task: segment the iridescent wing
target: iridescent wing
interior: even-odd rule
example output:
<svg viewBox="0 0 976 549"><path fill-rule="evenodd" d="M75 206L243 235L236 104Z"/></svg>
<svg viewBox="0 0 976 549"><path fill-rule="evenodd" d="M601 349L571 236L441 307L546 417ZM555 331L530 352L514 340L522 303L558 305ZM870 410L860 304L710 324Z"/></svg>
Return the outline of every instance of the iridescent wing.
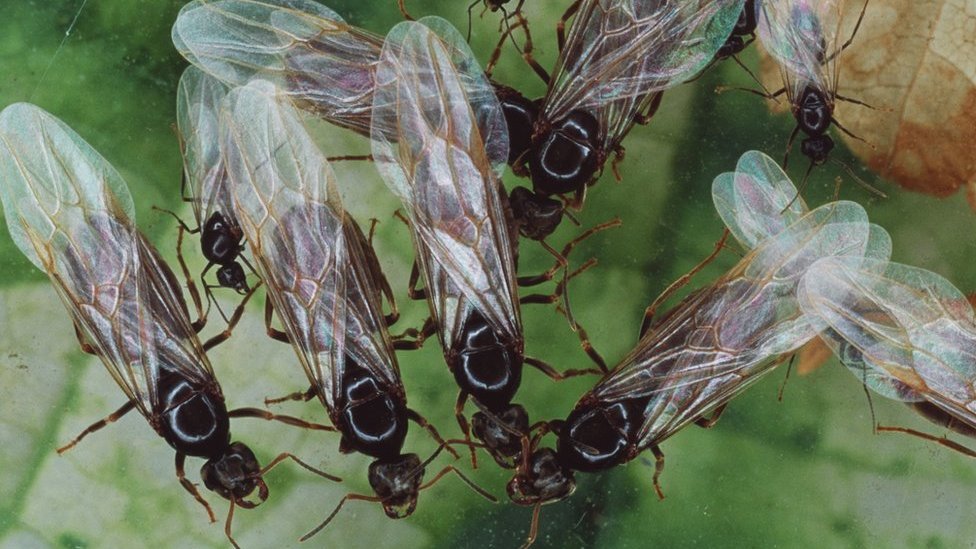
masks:
<svg viewBox="0 0 976 549"><path fill-rule="evenodd" d="M808 267L819 258L835 255L861 258L870 253L884 255L878 248L890 248L890 241L880 228L869 224L864 209L855 203L842 201L825 205L809 213L785 230L748 254L737 266L711 286L690 296L641 339L635 349L591 391L591 395L603 401L651 397L651 406L666 403L666 408L647 414L641 437L647 441L657 440L732 397L774 366L781 356L794 350L816 335L816 329L800 311L795 298L796 285Z"/></svg>
<svg viewBox="0 0 976 549"><path fill-rule="evenodd" d="M191 325L185 303L174 275L132 222L132 200L124 181L109 163L61 121L31 104L14 104L0 113L0 191L8 226L16 244L33 263L48 274L77 327L94 348L121 389L147 419L157 410L156 382L161 374L169 370L197 383L215 383L212 368Z"/></svg>
<svg viewBox="0 0 976 549"><path fill-rule="evenodd" d="M185 180L192 202L195 217L199 226L204 225L215 211L225 216L232 216L227 178L219 148L218 107L228 90L222 83L194 66L190 66L184 72L180 80L177 93L177 126L181 138ZM230 220L236 226L236 221Z"/></svg>
<svg viewBox="0 0 976 549"><path fill-rule="evenodd" d="M330 165L307 132L291 102L269 82L259 80L231 91L221 108L221 147L232 183L232 198L241 226L251 248L258 271L303 367L323 402L332 409L347 360L353 360L392 386L401 386L398 368L381 309L380 285L366 265L364 236L342 207Z"/></svg>
<svg viewBox="0 0 976 549"><path fill-rule="evenodd" d="M312 0L194 0L182 8L172 29L173 42L179 52L190 62L228 85L239 86L256 77L270 81L275 84L299 106L335 124L369 136L375 68L383 38L347 24L335 12Z"/></svg>
<svg viewBox="0 0 976 549"><path fill-rule="evenodd" d="M745 0L584 0L573 20L564 46L556 63L544 103L542 118L551 121L561 120L573 110L584 109L594 115L600 123L604 148L609 151L634 123L635 117L647 104L651 94L677 85L691 77L707 65L729 36L739 17Z"/></svg>
<svg viewBox="0 0 976 549"><path fill-rule="evenodd" d="M514 243L499 177L508 156L507 128L502 111L488 81L461 35L446 22L438 18L425 18L419 22L401 22L389 32L378 67L373 118L380 128L390 126L398 128L397 143L391 143L382 129L372 132L374 159L389 188L401 199L410 218L422 264L428 263L428 289L434 293L432 302L442 304L438 316L446 338L462 327L456 320L464 314L458 302L461 298L480 311L494 329L513 338L522 338L515 271Z"/></svg>
<svg viewBox="0 0 976 549"><path fill-rule="evenodd" d="M804 86L809 84L825 92L832 98L836 89L839 51L841 43L843 17L845 0L764 0L759 3L757 33L766 51L775 58L779 65L790 97L798 97Z"/></svg>
<svg viewBox="0 0 976 549"><path fill-rule="evenodd" d="M884 396L910 402L926 400L976 429L976 317L966 297L946 279L930 271L901 264L872 261L859 264L842 257L816 263L803 279L799 289L801 308L824 323L832 337L825 339L851 370L870 387Z"/></svg>
<svg viewBox="0 0 976 549"><path fill-rule="evenodd" d="M732 234L746 249L752 249L768 238L780 233L809 211L792 182L775 161L760 151L748 151L739 158L735 172L722 173L714 179L712 190L713 199L717 212Z"/></svg>

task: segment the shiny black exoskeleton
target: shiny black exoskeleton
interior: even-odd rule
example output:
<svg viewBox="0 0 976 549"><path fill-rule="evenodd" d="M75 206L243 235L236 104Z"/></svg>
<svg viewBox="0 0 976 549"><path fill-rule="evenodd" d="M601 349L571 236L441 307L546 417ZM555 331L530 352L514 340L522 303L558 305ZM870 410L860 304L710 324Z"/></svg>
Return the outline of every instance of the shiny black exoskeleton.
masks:
<svg viewBox="0 0 976 549"><path fill-rule="evenodd" d="M519 164L530 151L532 144L532 134L535 123L538 116L539 102L530 100L514 89L497 83L493 83L495 93L503 112L508 129L509 143L509 153L508 164L514 167Z"/></svg>
<svg viewBox="0 0 976 549"><path fill-rule="evenodd" d="M201 231L201 243L202 253L209 263L208 268L213 265L218 265L217 278L220 286L231 288L243 295L249 291L245 272L237 261L238 257L243 250L242 242L243 236L241 230L230 222L219 212L214 212L206 222Z"/></svg>
<svg viewBox="0 0 976 549"><path fill-rule="evenodd" d="M826 133L832 123L833 109L833 103L820 89L806 85L793 107L793 114L797 122L798 128L808 136L801 142L801 152L810 159L814 166L825 163L834 145L833 141Z"/></svg>
<svg viewBox="0 0 976 549"><path fill-rule="evenodd" d="M342 378L332 414L335 425L342 434L342 452L359 452L377 458L391 458L399 454L407 433L407 409L404 397L399 391L390 389L368 369L364 368L347 356Z"/></svg>
<svg viewBox="0 0 976 549"><path fill-rule="evenodd" d="M254 454L245 444L238 442L231 443L228 413L222 396L217 386L202 386L189 380L177 373L164 370L157 383L159 399L159 409L154 411L155 429L178 453L207 459L201 470L201 476L207 488L228 499L240 502L259 487L262 501L267 497L267 489L260 477L260 466Z"/></svg>
<svg viewBox="0 0 976 549"><path fill-rule="evenodd" d="M638 453L635 437L642 422L647 399L643 398L610 403L584 400L576 406L566 420L552 423L553 428L559 433L556 451L543 447L534 451L531 457L528 471L520 471L508 486L509 497L515 502L522 505L532 505L559 500L571 494L575 487L574 471L593 472L608 469L632 460Z"/></svg>
<svg viewBox="0 0 976 549"><path fill-rule="evenodd" d="M548 195L575 192L584 188L593 178L602 162L599 138L599 123L593 115L583 110L574 110L561 120L551 123L545 130L534 137L533 146L529 159L529 166L535 191Z"/></svg>
<svg viewBox="0 0 976 549"><path fill-rule="evenodd" d="M347 356L335 406L330 412L333 422L342 435L340 450L345 453L355 451L377 458L370 466L368 477L370 485L380 499L385 512L391 518L402 518L411 514L415 509L424 471L419 457L415 454L401 454L408 427L408 411L405 398L401 388L391 388L382 380Z"/></svg>
<svg viewBox="0 0 976 549"><path fill-rule="evenodd" d="M460 389L465 393L470 395L491 411L502 411L508 406L520 386L523 365L521 343L505 341L492 328L484 317L475 309L468 317L461 331L462 337L449 352L448 364Z"/></svg>

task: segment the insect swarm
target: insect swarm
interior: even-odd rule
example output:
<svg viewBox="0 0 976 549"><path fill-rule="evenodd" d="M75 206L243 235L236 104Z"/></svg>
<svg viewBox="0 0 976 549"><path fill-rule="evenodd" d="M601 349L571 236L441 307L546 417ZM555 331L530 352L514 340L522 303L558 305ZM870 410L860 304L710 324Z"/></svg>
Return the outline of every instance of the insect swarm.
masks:
<svg viewBox="0 0 976 549"><path fill-rule="evenodd" d="M579 475L575 497L544 509L539 546L635 546L648 540L663 546L743 544L753 546L815 544L967 545L976 529L964 516L976 479L971 460L906 436L871 436L869 413L858 380L834 363L809 378L790 377L783 404L775 402L783 367L737 398L714 430L688 429L666 443L665 502L659 502L649 488L652 470L640 461L601 475ZM83 445L59 458L50 450L122 402L97 360L78 353L64 312L45 279L14 247L5 230L0 230L0 313L5 327L0 339L0 429L4 526L3 543L226 547L220 527L203 521L199 506L171 482L173 457L136 413L101 434L94 447ZM708 180L731 167L746 148L759 148L779 160L793 119L771 122L759 100L738 108L703 85L689 85L671 95L650 126L629 133L623 183L589 193L580 220L585 226L619 214L626 224L588 251L600 259L600 268L572 285L574 312L612 365L632 346L644 307L657 291L711 250L721 226L710 201ZM43 82L38 82L82 2L61 0L38 7L12 3L3 19L2 66L9 77L0 91L0 107L29 98L77 128L122 173L136 198L137 221L169 260L176 225L148 210L153 203L193 218L189 207L179 210L179 150L172 131L176 86L182 67L165 31L181 5L166 2L104 5L89 1ZM273 495L256 513L238 514L234 533L244 546L360 543L365 530L374 546L403 548L475 544L517 547L524 537L529 511L509 505L487 505L450 479L424 498L409 521L387 521L378 505L350 505L328 530L304 544L295 539L320 516L308 510L309 502L335 503L347 489L298 472L267 477ZM966 293L976 285L976 271L969 259L972 218L963 200L937 201L898 192L868 207L871 218L893 233L897 260L941 273ZM249 308L230 345L216 347L210 358L232 403L249 404L299 388L292 350L265 337L260 309ZM381 219L374 242L407 321L427 305L407 302L403 289L410 266L408 230L388 218L390 195L378 180L377 205L365 191L343 196L345 205L364 224L371 214ZM452 437L454 386L433 341L421 355L400 354L409 402ZM559 366L579 363L575 337L557 326L549 308L522 307L528 348ZM594 378L556 383L527 372L519 397L535 419L565 415ZM260 457L292 439L303 458L332 451L335 438L250 422L233 430L239 437L260 431L260 439L245 438ZM352 24L381 33L399 20L394 3L326 3ZM541 56L556 49L550 31L569 2L527 3ZM364 489L368 458L326 458L322 465ZM805 196L811 205L829 197L838 169L830 163L813 171ZM876 397L875 405L886 424L931 428L904 406ZM475 19L472 49L483 63L497 36L497 18ZM504 472L480 466L476 480L497 495L503 495ZM739 259L726 251L700 275L704 285ZM732 144L708 136L724 123L743 130ZM533 246L523 246L521 262L529 270L549 266L549 257L532 259ZM511 86L525 90L534 74L497 72ZM904 494L935 487L942 497L917 497L918 504L904 505ZM742 73L730 63L716 67L711 83ZM349 172L375 178L371 167L347 163L336 170ZM439 13L442 5L418 0L418 13ZM86 494L84 504L66 504L64 494ZM852 51L875 48L859 34ZM464 5L452 21L464 33ZM326 414L311 402L306 410L321 420ZM873 0L865 20L878 17ZM350 147L362 144L348 131ZM186 256L200 255L188 243Z"/></svg>

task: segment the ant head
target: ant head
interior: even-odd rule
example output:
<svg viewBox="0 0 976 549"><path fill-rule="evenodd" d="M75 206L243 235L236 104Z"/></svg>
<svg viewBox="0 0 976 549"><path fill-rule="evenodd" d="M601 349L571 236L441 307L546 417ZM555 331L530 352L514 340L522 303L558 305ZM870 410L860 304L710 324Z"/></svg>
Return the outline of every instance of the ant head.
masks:
<svg viewBox="0 0 976 549"><path fill-rule="evenodd" d="M234 262L223 265L217 270L217 280L221 287L230 288L234 289L239 294L246 295L250 288L247 283L245 272L239 263L235 261Z"/></svg>
<svg viewBox="0 0 976 549"><path fill-rule="evenodd" d="M520 233L524 236L533 240L543 240L556 230L562 219L564 207L560 201L535 193L524 187L518 186L511 191L509 201L513 216L518 224Z"/></svg>
<svg viewBox="0 0 976 549"><path fill-rule="evenodd" d="M812 164L816 166L824 164L828 158L831 151L834 147L834 142L827 134L805 138L801 144L801 152L810 159Z"/></svg>
<svg viewBox="0 0 976 549"><path fill-rule="evenodd" d="M388 517L396 519L407 517L414 512L422 482L425 469L418 455L410 453L402 455L390 460L376 460L369 466L368 480L376 495L380 498L384 511Z"/></svg>
<svg viewBox="0 0 976 549"><path fill-rule="evenodd" d="M209 459L201 469L201 477L207 488L225 498L245 507L252 507L264 501L268 495L268 490L260 475L261 469L255 456L248 446L240 442L233 442L220 454ZM256 503L249 503L243 500L253 492L258 487L260 501Z"/></svg>
<svg viewBox="0 0 976 549"><path fill-rule="evenodd" d="M477 412L472 418L471 424L474 435L483 442L485 448L501 467L509 469L516 468L522 449L522 439L528 435L529 429L529 422L527 412L521 405L513 404L501 411L490 415L484 412Z"/></svg>
<svg viewBox="0 0 976 549"><path fill-rule="evenodd" d="M573 470L563 466L554 450L547 448L541 448L534 451L528 460L527 467L521 467L517 474L507 485L507 490L510 500L519 505L527 506L558 501L570 496L575 490L576 486Z"/></svg>

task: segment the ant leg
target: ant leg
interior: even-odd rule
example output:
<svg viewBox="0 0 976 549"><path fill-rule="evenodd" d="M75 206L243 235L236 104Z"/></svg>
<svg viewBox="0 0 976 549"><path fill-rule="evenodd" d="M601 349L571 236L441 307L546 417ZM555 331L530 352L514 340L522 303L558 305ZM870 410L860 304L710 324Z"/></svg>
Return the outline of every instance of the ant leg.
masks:
<svg viewBox="0 0 976 549"><path fill-rule="evenodd" d="M795 359L796 359L797 353L791 355L789 360L785 376L778 392L777 401L782 402L784 394L785 388L790 377Z"/></svg>
<svg viewBox="0 0 976 549"><path fill-rule="evenodd" d="M861 100L856 99L840 95L841 94L834 94L835 99L843 101L849 103L865 107L874 110L878 110L886 112L890 112L893 110L891 108L883 107L877 107L865 102Z"/></svg>
<svg viewBox="0 0 976 549"><path fill-rule="evenodd" d="M762 91L748 88L721 86L717 86L714 93L721 94L730 91L741 91L750 93L766 99L778 101L778 97L787 91L786 87L781 88L775 92L770 93L764 88Z"/></svg>
<svg viewBox="0 0 976 549"><path fill-rule="evenodd" d="M555 257L556 262L552 267L540 275L519 277L517 281L519 286L526 287L537 285L552 280L558 270L565 268L568 264L567 258L580 243L597 233L609 229L618 227L623 224L619 218L613 218L613 219L595 226L581 233L566 244L561 251L557 252L550 247L543 241L539 241L549 253Z"/></svg>
<svg viewBox="0 0 976 549"><path fill-rule="evenodd" d="M530 529L528 534L520 549L527 549L532 545L533 545L537 538L542 504L537 502L533 507L533 511L530 525Z"/></svg>
<svg viewBox="0 0 976 549"><path fill-rule="evenodd" d="M447 445L434 426L424 417L414 410L407 408L407 417L414 422L427 431L430 436L440 445L444 446L447 451L453 455L456 460L460 457L454 449Z"/></svg>
<svg viewBox="0 0 976 549"><path fill-rule="evenodd" d="M403 333L393 337L393 346L395 350L416 350L422 348L427 338L436 333L437 329L436 324L432 318L428 317L425 322L420 331L411 328L404 331ZM415 339L405 339L412 336Z"/></svg>
<svg viewBox="0 0 976 549"><path fill-rule="evenodd" d="M95 432L116 421L135 408L136 404L134 400L129 400L118 409L104 418L92 424L85 429L67 444L56 449L56 452L61 456L80 442L84 438L88 435Z"/></svg>
<svg viewBox="0 0 976 549"><path fill-rule="evenodd" d="M375 160L372 154L367 154L365 155L350 155L330 156L326 158L329 162L354 161L367 161L371 162Z"/></svg>
<svg viewBox="0 0 976 549"><path fill-rule="evenodd" d="M430 480L419 487L419 490L424 490L432 486L447 474L452 472L456 475L475 492L494 504L499 501L484 489L480 487L453 465L448 465L442 469Z"/></svg>
<svg viewBox="0 0 976 549"><path fill-rule="evenodd" d="M382 271L382 268L373 248L372 242L376 227L379 222L377 219L372 219L368 237L364 236L358 226L355 227L356 231L366 264L367 271L378 284L382 294L386 299L390 306L390 313L383 317L387 326L394 324L399 318L400 314L397 307L395 297L391 287L387 279Z"/></svg>
<svg viewBox="0 0 976 549"><path fill-rule="evenodd" d="M644 318L640 327L639 337L643 337L652 324L653 319L657 310L665 300L690 281L692 277L712 261L724 247L730 232L728 229L724 229L722 236L716 244L714 249L707 257L685 274L680 277L666 288L645 311Z"/></svg>
<svg viewBox="0 0 976 549"><path fill-rule="evenodd" d="M623 161L625 157L626 151L625 147L619 143L614 146L614 157L611 163L611 170L617 183L622 182L622 177L619 170L619 166Z"/></svg>
<svg viewBox="0 0 976 549"><path fill-rule="evenodd" d="M190 295L197 314L197 320L193 321L191 325L195 332L199 333L204 327L207 321L207 315L203 308L199 292L189 270L182 252L182 248L184 239L184 234L188 231L192 233L181 220L180 220L176 249L178 263L182 273L186 281L187 290ZM203 276L210 267L210 264L201 275L201 281ZM208 292L208 308L211 297L209 290Z"/></svg>
<svg viewBox="0 0 976 549"><path fill-rule="evenodd" d="M663 98L663 92L656 92L652 97L646 109L642 112L635 113L635 123L642 125L648 125L659 108Z"/></svg>
<svg viewBox="0 0 976 549"><path fill-rule="evenodd" d="M702 416L695 419L694 421L697 426L706 429L710 429L715 425L726 408L729 402L727 402L714 409L712 417L706 418Z"/></svg>
<svg viewBox="0 0 976 549"><path fill-rule="evenodd" d="M100 354L96 348L87 342L85 340L80 328L77 324L73 322L74 330L81 349L84 353L96 356L100 356Z"/></svg>
<svg viewBox="0 0 976 549"><path fill-rule="evenodd" d="M581 5L581 0L575 0L567 9L563 14L557 24L556 29L558 50L561 54L565 46L565 30L566 22L577 13Z"/></svg>
<svg viewBox="0 0 976 549"><path fill-rule="evenodd" d="M274 414L265 410L254 408L239 408L228 412L228 416L232 418L236 417L245 418L243 417L262 419L269 421L277 421L289 425L301 428L312 430L335 432L338 430L334 427L310 422L291 416Z"/></svg>
<svg viewBox="0 0 976 549"><path fill-rule="evenodd" d="M285 343L290 343L290 339L285 332L275 329L272 325L273 309L273 305L269 297L266 296L265 309L265 323L267 335L273 339Z"/></svg>
<svg viewBox="0 0 976 549"><path fill-rule="evenodd" d="M535 59L532 53L534 48L529 27L527 20L523 17L520 11L516 11L511 14L519 20L515 27L521 26L525 37L525 44L521 50L521 54L523 59L543 81L548 86L551 81L551 77L545 69ZM516 48L518 49L517 43Z"/></svg>
<svg viewBox="0 0 976 549"><path fill-rule="evenodd" d="M265 467L260 470L258 477L263 476L285 460L289 459L295 462L303 468L323 478L336 482L342 482L342 478L327 473L308 464L291 453L283 452L270 461Z"/></svg>
<svg viewBox="0 0 976 549"><path fill-rule="evenodd" d="M301 537L299 541L302 542L306 541L315 535L327 526L338 513L347 501L354 500L372 502L382 502L382 497L365 495L361 494L347 493L340 501L334 509L323 522Z"/></svg>
<svg viewBox="0 0 976 549"><path fill-rule="evenodd" d="M404 0L397 0L399 10L404 19L408 21L415 21L414 17L410 15L406 9Z"/></svg>
<svg viewBox="0 0 976 549"><path fill-rule="evenodd" d="M161 208L152 204L151 209L159 212L168 214L174 218L183 229L191 234L198 234L202 229L201 227L191 228L174 212L170 210ZM183 196L180 198L184 201L188 201L192 202L194 199Z"/></svg>
<svg viewBox="0 0 976 549"><path fill-rule="evenodd" d="M242 317L247 303L262 283L260 282L254 286L237 307L226 327L222 332L212 337L203 344L204 351L208 351L217 345L230 338L234 329Z"/></svg>
<svg viewBox="0 0 976 549"><path fill-rule="evenodd" d="M188 480L185 475L185 454L177 451L175 461L175 466L177 478L186 491L190 493L206 510L211 523L216 522L216 518L210 506L197 490L196 485Z"/></svg>
<svg viewBox="0 0 976 549"><path fill-rule="evenodd" d="M862 23L869 0L865 0L858 18L850 36L838 49L823 61L824 64L832 60L851 45Z"/></svg>
<svg viewBox="0 0 976 549"><path fill-rule="evenodd" d="M890 426L879 426L875 427L877 432L899 432L915 436L944 446L972 458L976 458L976 451L966 447L951 440L944 436L938 437L909 428Z"/></svg>
<svg viewBox="0 0 976 549"><path fill-rule="evenodd" d="M600 375L604 372L599 369L571 369L561 372L557 371L554 367L543 361L537 358L525 356L524 362L534 367L555 381L561 381L570 378L590 374Z"/></svg>
<svg viewBox="0 0 976 549"><path fill-rule="evenodd" d="M455 417L463 435L464 442L469 445L472 464L472 468L477 469L477 461L475 449L471 439L470 426L463 412L468 396L469 395L463 390L459 392L455 407Z"/></svg>
<svg viewBox="0 0 976 549"><path fill-rule="evenodd" d="M839 129L845 134L854 139L861 142L866 144L874 150L876 150L876 146L861 137L854 134L847 129L838 122L835 118L831 117L831 122Z"/></svg>
<svg viewBox="0 0 976 549"><path fill-rule="evenodd" d="M428 295L425 288L418 288L417 286L420 278L419 267L415 259L413 264L409 278L407 291L410 298L414 300L426 300Z"/></svg>
<svg viewBox="0 0 976 549"><path fill-rule="evenodd" d="M315 398L318 394L315 387L311 386L308 390L295 392L279 398L266 398L264 402L266 406L277 404L288 401L294 401L307 402Z"/></svg>
<svg viewBox="0 0 976 549"><path fill-rule="evenodd" d="M653 486L658 497L661 501L666 498L660 486L659 479L664 469L665 457L659 446L655 444L650 447L651 450L655 458L655 471L653 475Z"/></svg>
<svg viewBox="0 0 976 549"><path fill-rule="evenodd" d="M231 498L229 505L228 514L225 520L224 532L227 538L235 549L241 549L240 546L232 536L232 524L235 506L235 498Z"/></svg>
<svg viewBox="0 0 976 549"><path fill-rule="evenodd" d="M788 139L786 147L786 151L784 157L782 168L784 172L787 170L789 157L793 144L797 135L800 130L800 126L796 125L792 131Z"/></svg>

